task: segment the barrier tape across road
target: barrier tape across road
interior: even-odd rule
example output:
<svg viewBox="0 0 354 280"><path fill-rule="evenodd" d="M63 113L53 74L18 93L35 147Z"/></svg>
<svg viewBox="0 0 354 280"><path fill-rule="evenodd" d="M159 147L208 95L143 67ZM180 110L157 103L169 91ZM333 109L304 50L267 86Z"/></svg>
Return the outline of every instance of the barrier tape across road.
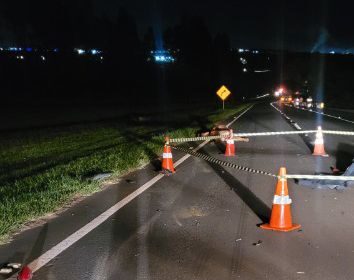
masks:
<svg viewBox="0 0 354 280"><path fill-rule="evenodd" d="M255 169L251 168L220 160L205 154L202 154L182 147L174 146L170 146L175 150L177 150L191 155L198 158L202 159L211 163L226 167L233 168L241 171L268 176L275 178L282 179L299 179L320 180L343 181L354 181L354 176L342 176L320 175L292 175L290 174L283 176L276 175L269 172Z"/></svg>
<svg viewBox="0 0 354 280"><path fill-rule="evenodd" d="M250 133L236 133L235 132L234 137L243 137L266 136L281 135L285 135L304 134L310 134L317 133L319 130L303 130L299 131L292 131L274 132L270 132ZM320 131L324 134L339 135L354 136L354 132L350 131L340 131L324 130L320 130Z"/></svg>
<svg viewBox="0 0 354 280"><path fill-rule="evenodd" d="M210 140L214 140L223 138L222 136L218 135L216 136L212 136L198 137L184 138L180 138L170 139L169 142L172 143L177 143L192 142L203 141Z"/></svg>
<svg viewBox="0 0 354 280"><path fill-rule="evenodd" d="M318 130L309 130L305 131L288 131L272 132L268 132L250 133L234 133L234 137L247 137L264 136L268 136L285 135L289 135L306 134L310 134L317 133ZM322 132L324 132L323 130Z"/></svg>
<svg viewBox="0 0 354 280"><path fill-rule="evenodd" d="M252 173L257 174L264 175L276 178L279 176L268 172L254 169L247 167L236 165L236 164L220 160L212 157L208 155L203 154L189 150L185 148L176 146L171 146L173 149L178 150L191 155L195 157L200 158L211 163L226 167L234 168L235 169Z"/></svg>
<svg viewBox="0 0 354 280"><path fill-rule="evenodd" d="M313 134L318 132L318 130L302 130L300 131L290 131L270 132L248 133L235 133L234 132L233 137L249 137L266 136L287 135L308 134ZM219 135L215 136L196 137L188 138L179 138L169 139L170 143L176 143L193 142L198 141L213 140L227 138L225 135ZM322 134L341 135L350 136L354 136L354 131L340 131L326 130L322 130Z"/></svg>
<svg viewBox="0 0 354 280"><path fill-rule="evenodd" d="M325 134L341 135L352 136L354 136L354 132L350 131L336 131L326 130L321 131Z"/></svg>
<svg viewBox="0 0 354 280"><path fill-rule="evenodd" d="M341 176L323 175L292 175L291 174L283 176L288 179L308 179L312 180L314 179L321 180L325 180L342 181L354 181L354 176Z"/></svg>

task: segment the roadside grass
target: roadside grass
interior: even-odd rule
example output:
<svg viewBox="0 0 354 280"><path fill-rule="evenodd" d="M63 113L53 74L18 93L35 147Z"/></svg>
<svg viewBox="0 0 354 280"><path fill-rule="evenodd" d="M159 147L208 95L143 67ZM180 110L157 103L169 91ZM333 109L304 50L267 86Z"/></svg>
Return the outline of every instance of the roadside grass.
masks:
<svg viewBox="0 0 354 280"><path fill-rule="evenodd" d="M249 106L245 104L232 109L220 110L208 114L206 110L195 111L192 116L184 114L165 115L164 121L149 121L145 123L128 120L102 122L90 124L30 131L22 134L18 132L0 137L0 240L4 241L13 232L29 221L36 219L61 207L77 196L88 195L100 190L104 182L93 181L92 177L97 174L109 172L114 174L110 179L118 177L144 165L150 161L157 158L162 151L165 134L175 137L193 137L201 129L209 128L215 123L227 119Z"/></svg>

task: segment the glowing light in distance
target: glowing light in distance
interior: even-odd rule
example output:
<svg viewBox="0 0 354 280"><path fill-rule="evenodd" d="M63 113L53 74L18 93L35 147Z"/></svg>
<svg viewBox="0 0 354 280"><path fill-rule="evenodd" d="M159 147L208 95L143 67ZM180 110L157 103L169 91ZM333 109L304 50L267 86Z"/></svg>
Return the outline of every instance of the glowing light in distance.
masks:
<svg viewBox="0 0 354 280"><path fill-rule="evenodd" d="M95 55L103 53L102 52L102 51L95 49L93 49L90 51L92 55Z"/></svg>
<svg viewBox="0 0 354 280"><path fill-rule="evenodd" d="M76 52L80 55L82 55L86 53L86 51L82 49L75 49Z"/></svg>

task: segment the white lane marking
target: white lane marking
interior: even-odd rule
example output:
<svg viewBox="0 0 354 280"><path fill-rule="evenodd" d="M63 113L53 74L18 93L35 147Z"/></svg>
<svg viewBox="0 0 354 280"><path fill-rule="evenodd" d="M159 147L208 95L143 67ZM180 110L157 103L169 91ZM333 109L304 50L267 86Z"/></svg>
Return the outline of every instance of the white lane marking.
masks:
<svg viewBox="0 0 354 280"><path fill-rule="evenodd" d="M81 228L59 243L53 247L36 259L31 262L28 266L32 270L33 274L51 261L64 251L70 247L89 233L98 227L119 210L148 189L164 177L164 174L159 174L143 185L126 197L98 216L93 220ZM254 106L252 105L247 109L239 115L231 122L226 126L228 127L231 125ZM186 155L175 163L175 166L178 166L191 156L190 155ZM199 146L193 150L197 151L207 144L210 141L208 140L199 145ZM15 275L14 277L9 279L16 279Z"/></svg>
<svg viewBox="0 0 354 280"><path fill-rule="evenodd" d="M271 106L283 115L285 114L279 109L275 106L273 105L275 102L274 103L270 103Z"/></svg>
<svg viewBox="0 0 354 280"><path fill-rule="evenodd" d="M349 123L354 124L354 121L353 121L346 119L343 118L339 116L334 116L323 112L319 112L311 109L309 110L304 108L300 108L302 110L318 114L333 118L339 120L344 121ZM297 109L299 108L294 107L292 107Z"/></svg>
<svg viewBox="0 0 354 280"><path fill-rule="evenodd" d="M321 112L313 111L312 112L319 114L325 115L325 116L337 119L343 121L353 124L354 124L354 121L351 121L343 118L339 116L338 117Z"/></svg>
<svg viewBox="0 0 354 280"><path fill-rule="evenodd" d="M302 128L295 122L290 119L292 118L290 118L278 108L277 107L272 104L274 103L270 103L270 105L284 116L285 116L285 118L291 122L294 122L292 123L294 127L298 130L302 130Z"/></svg>
<svg viewBox="0 0 354 280"><path fill-rule="evenodd" d="M302 130L302 128L296 123L293 125L297 128L295 129Z"/></svg>
<svg viewBox="0 0 354 280"><path fill-rule="evenodd" d="M251 109L253 108L254 104L252 104L252 105L239 115L238 116L234 118L235 119L225 126L228 127L230 126L236 121L243 115Z"/></svg>

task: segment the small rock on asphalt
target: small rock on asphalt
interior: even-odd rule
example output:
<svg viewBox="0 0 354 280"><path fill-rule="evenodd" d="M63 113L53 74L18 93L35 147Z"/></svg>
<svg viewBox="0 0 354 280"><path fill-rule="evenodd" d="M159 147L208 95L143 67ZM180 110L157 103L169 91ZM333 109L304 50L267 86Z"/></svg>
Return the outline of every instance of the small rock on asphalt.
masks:
<svg viewBox="0 0 354 280"><path fill-rule="evenodd" d="M130 184L135 184L136 182L136 181L131 179L127 179L126 182Z"/></svg>
<svg viewBox="0 0 354 280"><path fill-rule="evenodd" d="M262 242L263 241L259 240L255 243L253 243L254 246L258 246L262 244Z"/></svg>

